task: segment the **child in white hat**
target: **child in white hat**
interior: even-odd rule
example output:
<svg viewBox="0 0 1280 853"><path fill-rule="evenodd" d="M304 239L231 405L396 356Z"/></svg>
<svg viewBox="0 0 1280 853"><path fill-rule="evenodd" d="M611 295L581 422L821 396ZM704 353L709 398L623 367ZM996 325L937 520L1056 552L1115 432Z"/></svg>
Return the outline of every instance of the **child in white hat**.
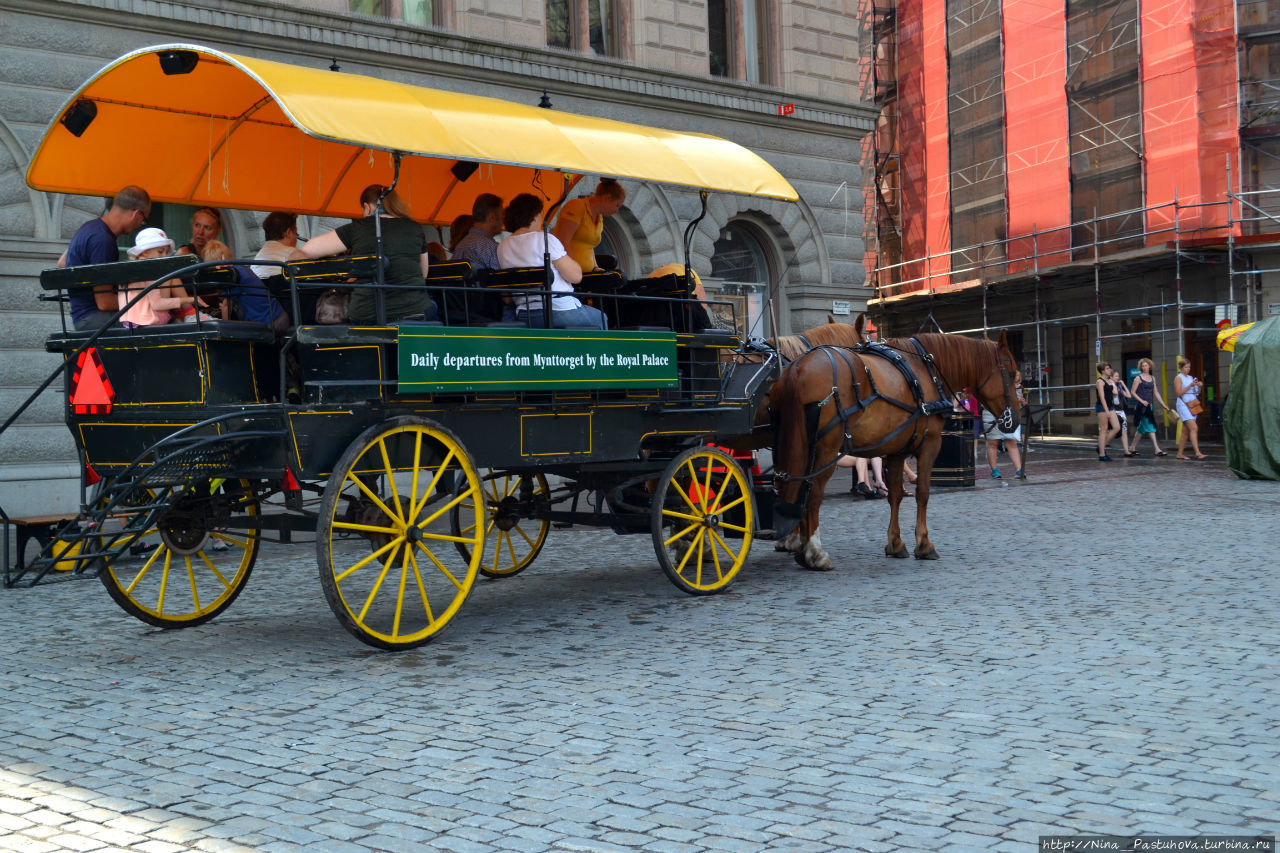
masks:
<svg viewBox="0 0 1280 853"><path fill-rule="evenodd" d="M126 310L119 320L127 328L166 324L180 318L183 311L194 303L194 297L187 294L179 281L175 280L169 284L153 289ZM134 245L126 251L130 259L144 259L164 257L172 254L176 245L161 228L144 228L137 233ZM151 281L137 281L124 286L119 293L120 304L125 305L150 285Z"/></svg>

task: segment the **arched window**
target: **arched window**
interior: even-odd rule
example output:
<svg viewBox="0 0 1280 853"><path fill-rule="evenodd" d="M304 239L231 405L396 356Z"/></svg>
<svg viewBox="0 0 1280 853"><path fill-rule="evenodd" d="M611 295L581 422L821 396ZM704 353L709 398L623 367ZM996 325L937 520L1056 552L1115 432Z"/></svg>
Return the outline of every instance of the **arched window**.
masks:
<svg viewBox="0 0 1280 853"><path fill-rule="evenodd" d="M750 228L737 221L728 224L721 232L719 239L715 242L712 260L712 276L729 282L768 285L770 270L767 255L760 241Z"/></svg>
<svg viewBox="0 0 1280 853"><path fill-rule="evenodd" d="M763 310L775 269L772 254L756 229L744 221L732 220L724 227L715 243L711 264L711 280L706 282L709 298L714 302L730 303L740 330L751 336L766 336L768 324ZM713 304L713 310L721 324L727 326L729 307Z"/></svg>

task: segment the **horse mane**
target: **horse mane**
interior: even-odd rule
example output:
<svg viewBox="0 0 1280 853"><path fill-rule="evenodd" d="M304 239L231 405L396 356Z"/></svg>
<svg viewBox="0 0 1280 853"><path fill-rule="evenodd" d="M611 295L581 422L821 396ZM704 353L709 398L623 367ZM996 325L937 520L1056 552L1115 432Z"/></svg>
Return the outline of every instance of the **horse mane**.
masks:
<svg viewBox="0 0 1280 853"><path fill-rule="evenodd" d="M990 340L970 338L953 334L925 333L914 336L929 354L933 355L940 371L958 391L960 386L977 384L989 371L996 358L996 343ZM908 338L893 338L886 342L893 348L906 353L915 354L915 349Z"/></svg>
<svg viewBox="0 0 1280 853"><path fill-rule="evenodd" d="M785 361L789 362L795 360L808 351L811 347L800 335L784 335L775 339L774 348Z"/></svg>
<svg viewBox="0 0 1280 853"><path fill-rule="evenodd" d="M828 345L851 347L860 342L859 334L853 326L841 323L831 322L806 330L799 335L786 335L767 341L787 363L793 361L817 346Z"/></svg>

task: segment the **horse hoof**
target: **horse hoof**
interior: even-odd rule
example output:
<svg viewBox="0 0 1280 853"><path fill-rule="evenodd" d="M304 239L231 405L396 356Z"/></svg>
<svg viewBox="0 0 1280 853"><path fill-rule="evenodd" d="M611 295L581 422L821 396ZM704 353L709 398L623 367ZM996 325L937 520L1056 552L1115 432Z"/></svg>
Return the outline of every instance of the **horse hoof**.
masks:
<svg viewBox="0 0 1280 853"><path fill-rule="evenodd" d="M885 547L885 554L888 556L901 559L905 559L909 556L909 552L905 545L906 544L900 544L896 550L892 549L889 545Z"/></svg>
<svg viewBox="0 0 1280 853"><path fill-rule="evenodd" d="M932 546L925 550L917 550L914 555L917 560L935 560L940 559L938 552Z"/></svg>
<svg viewBox="0 0 1280 853"><path fill-rule="evenodd" d="M819 565L812 565L807 562L802 553L795 553L793 556L797 564L805 570L821 572L831 572L835 567L829 562Z"/></svg>

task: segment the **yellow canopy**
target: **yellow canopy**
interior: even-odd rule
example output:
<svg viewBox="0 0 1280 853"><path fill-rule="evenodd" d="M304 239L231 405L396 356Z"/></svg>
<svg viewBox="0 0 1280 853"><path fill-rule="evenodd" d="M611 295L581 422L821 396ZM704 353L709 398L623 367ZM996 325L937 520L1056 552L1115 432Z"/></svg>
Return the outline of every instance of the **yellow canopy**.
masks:
<svg viewBox="0 0 1280 853"><path fill-rule="evenodd" d="M366 185L392 181L394 152L404 153L398 188L418 221L444 223L469 210L477 194L492 191L507 200L523 191L558 200L564 187L560 173L604 175L794 201L799 197L783 177L756 154L732 142L705 135L670 131L340 72L288 65L188 44L173 44L142 49L121 57L96 74L72 98L45 135L26 173L29 186L43 191L108 196L129 183L144 187L155 201L349 217L359 217L358 195Z"/></svg>

